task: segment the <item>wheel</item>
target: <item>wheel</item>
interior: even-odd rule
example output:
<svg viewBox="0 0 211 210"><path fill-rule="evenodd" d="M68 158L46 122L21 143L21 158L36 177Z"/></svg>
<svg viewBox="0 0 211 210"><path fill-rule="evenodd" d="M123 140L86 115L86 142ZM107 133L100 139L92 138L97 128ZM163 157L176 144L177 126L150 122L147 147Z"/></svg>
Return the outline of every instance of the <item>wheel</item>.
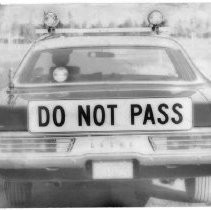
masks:
<svg viewBox="0 0 211 210"><path fill-rule="evenodd" d="M15 207L24 206L30 202L31 198L32 187L32 183L19 182L11 181L5 181L4 186L4 190L7 201L9 202L11 206Z"/></svg>
<svg viewBox="0 0 211 210"><path fill-rule="evenodd" d="M199 202L207 203L211 203L211 177L209 176L207 177L198 177L185 179L185 183L186 191L190 200L192 201Z"/></svg>

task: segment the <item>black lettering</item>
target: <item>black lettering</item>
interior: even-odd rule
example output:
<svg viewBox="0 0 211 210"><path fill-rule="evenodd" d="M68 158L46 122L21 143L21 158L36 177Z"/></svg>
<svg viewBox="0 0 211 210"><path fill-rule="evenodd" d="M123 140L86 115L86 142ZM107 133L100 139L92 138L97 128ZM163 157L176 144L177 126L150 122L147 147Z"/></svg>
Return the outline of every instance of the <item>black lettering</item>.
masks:
<svg viewBox="0 0 211 210"><path fill-rule="evenodd" d="M145 112L143 124L145 125L146 124L149 119L153 125L154 123L155 125L155 121L153 113L152 108L150 104L147 104Z"/></svg>
<svg viewBox="0 0 211 210"><path fill-rule="evenodd" d="M105 111L102 105L96 105L93 112L94 122L97 126L101 126L105 121ZM101 120L97 119L97 115L99 109L101 112Z"/></svg>
<svg viewBox="0 0 211 210"><path fill-rule="evenodd" d="M90 126L90 105L88 105L86 106L86 110L85 112L83 108L80 104L78 107L78 125L81 126L82 126L82 116L85 122L86 122L87 126Z"/></svg>
<svg viewBox="0 0 211 210"><path fill-rule="evenodd" d="M131 104L131 125L134 125L135 121L135 116L137 116L141 114L142 112L142 107L138 104Z"/></svg>
<svg viewBox="0 0 211 210"><path fill-rule="evenodd" d="M160 104L158 107L158 111L164 116L164 120L163 120L160 118L158 118L158 122L161 124L166 124L168 122L169 118L165 111L163 110L164 108L167 109L169 108L167 104L163 103L164 104Z"/></svg>
<svg viewBox="0 0 211 210"><path fill-rule="evenodd" d="M111 117L111 125L114 125L115 120L114 117L114 108L117 108L117 105L111 104L110 105L106 105L108 106L106 107L110 109Z"/></svg>
<svg viewBox="0 0 211 210"><path fill-rule="evenodd" d="M39 123L39 127L44 127L48 125L50 120L50 116L48 108L44 106L39 106L38 109ZM43 120L42 115L43 117L42 113L44 113L44 111L46 115L46 119L44 123Z"/></svg>
<svg viewBox="0 0 211 210"><path fill-rule="evenodd" d="M63 126L63 125L65 121L65 112L62 106L56 106L53 111L53 121L56 126L59 127ZM59 123L57 117L57 112L60 111L61 117L61 119Z"/></svg>
<svg viewBox="0 0 211 210"><path fill-rule="evenodd" d="M183 121L183 117L181 113L177 110L177 108L181 108L180 109L184 107L179 103L177 103L173 105L172 109L174 113L178 115L178 120L174 119L176 118L171 118L173 123L178 124L182 122Z"/></svg>

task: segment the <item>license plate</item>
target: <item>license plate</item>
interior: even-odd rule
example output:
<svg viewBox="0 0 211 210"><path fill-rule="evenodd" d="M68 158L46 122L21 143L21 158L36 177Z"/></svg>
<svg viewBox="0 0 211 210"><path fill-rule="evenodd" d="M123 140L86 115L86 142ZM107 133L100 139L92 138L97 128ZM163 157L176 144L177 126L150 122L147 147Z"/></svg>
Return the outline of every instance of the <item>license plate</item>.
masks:
<svg viewBox="0 0 211 210"><path fill-rule="evenodd" d="M94 131L98 132L107 131L148 131L171 130L187 130L192 128L192 101L188 98L148 98L146 99L111 99L77 100L39 101L30 101L28 107L28 125L29 131L34 132L89 132Z"/></svg>
<svg viewBox="0 0 211 210"><path fill-rule="evenodd" d="M133 165L132 161L94 161L92 165L92 178L95 179L132 179L133 177Z"/></svg>

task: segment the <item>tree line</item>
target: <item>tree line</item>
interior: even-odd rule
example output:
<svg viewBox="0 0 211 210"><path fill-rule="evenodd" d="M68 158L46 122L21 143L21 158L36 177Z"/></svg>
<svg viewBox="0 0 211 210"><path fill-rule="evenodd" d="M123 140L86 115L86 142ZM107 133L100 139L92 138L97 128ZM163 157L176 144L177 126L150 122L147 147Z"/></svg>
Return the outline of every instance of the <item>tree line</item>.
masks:
<svg viewBox="0 0 211 210"><path fill-rule="evenodd" d="M186 20L185 24L182 20L178 19L170 28L170 35L177 37L185 37L189 38L195 36L193 37L207 38L211 37L211 24L210 20L204 21L199 20L201 19L194 18L196 19L191 19L187 22ZM122 23L109 22L106 26L100 21L90 24L88 22L84 22L81 24L75 22L71 20L67 23L59 22L59 28L73 28L77 29L90 28L121 28L142 27L149 27L149 25L147 21L145 19L142 23L134 21L129 18L125 19ZM15 34L23 37L27 39L32 39L36 38L36 36L35 29L40 28L45 28L45 24L42 24L35 26L29 23L24 24L20 24L14 23L11 28L11 34ZM163 22L163 26L169 26L169 24L166 20Z"/></svg>

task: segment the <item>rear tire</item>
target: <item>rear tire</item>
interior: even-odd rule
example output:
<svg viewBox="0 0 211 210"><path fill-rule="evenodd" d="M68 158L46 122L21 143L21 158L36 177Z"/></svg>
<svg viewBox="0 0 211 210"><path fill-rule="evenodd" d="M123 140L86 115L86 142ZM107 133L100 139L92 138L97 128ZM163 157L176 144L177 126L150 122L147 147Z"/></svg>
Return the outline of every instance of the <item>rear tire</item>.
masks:
<svg viewBox="0 0 211 210"><path fill-rule="evenodd" d="M209 176L205 177L198 177L185 179L185 183L186 191L190 200L194 202L200 202L207 203L211 203L211 177Z"/></svg>
<svg viewBox="0 0 211 210"><path fill-rule="evenodd" d="M9 181L5 181L4 186L4 190L6 198L9 203L12 207L21 207L25 206L30 203L31 198L32 190L32 183L28 182L21 182Z"/></svg>

